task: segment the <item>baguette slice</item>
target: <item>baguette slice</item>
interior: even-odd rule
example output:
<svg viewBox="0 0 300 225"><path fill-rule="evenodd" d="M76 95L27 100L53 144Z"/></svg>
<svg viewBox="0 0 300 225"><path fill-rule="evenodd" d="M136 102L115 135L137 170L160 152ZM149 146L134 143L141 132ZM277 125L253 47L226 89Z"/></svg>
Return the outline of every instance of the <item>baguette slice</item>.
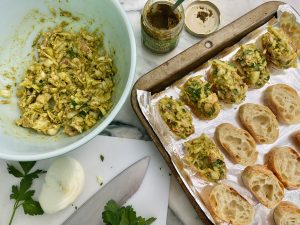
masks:
<svg viewBox="0 0 300 225"><path fill-rule="evenodd" d="M276 225L299 225L300 223L300 209L292 203L286 201L282 201L275 209L273 215Z"/></svg>
<svg viewBox="0 0 300 225"><path fill-rule="evenodd" d="M209 207L213 212L214 217L217 217L216 220L229 223L233 225L247 225L251 223L253 219L254 215L254 210L251 204L236 191L232 188L224 184L216 184L212 189L209 195Z"/></svg>
<svg viewBox="0 0 300 225"><path fill-rule="evenodd" d="M272 172L265 167L261 165L250 166L246 167L242 174L242 180L245 185L252 193L257 199L262 204L269 208L274 208L281 201L284 196L284 187Z"/></svg>
<svg viewBox="0 0 300 225"><path fill-rule="evenodd" d="M265 99L267 104L277 117L278 120L283 123L289 124L293 124L300 123L300 98L296 90L289 86L285 84L277 84L267 88L264 94Z"/></svg>
<svg viewBox="0 0 300 225"><path fill-rule="evenodd" d="M297 152L293 149L289 147L275 147L266 155L267 163L268 168L273 171L273 172L281 182L288 189L296 189L300 188L300 157Z"/></svg>
<svg viewBox="0 0 300 225"><path fill-rule="evenodd" d="M254 137L257 142L263 144L267 144L274 143L277 139L279 135L279 126L275 116L269 108L263 105L250 103L246 103L239 108L239 115L241 122L244 126L250 133Z"/></svg>
<svg viewBox="0 0 300 225"><path fill-rule="evenodd" d="M297 132L293 134L293 138L294 138L298 145L300 145L300 131L297 131Z"/></svg>
<svg viewBox="0 0 300 225"><path fill-rule="evenodd" d="M232 125L228 123L223 123L217 127L215 132L216 138L229 155L234 163L238 163L245 166L251 165L255 163L257 159L258 153L256 150L256 145L255 141L251 135L246 131L242 129L237 128Z"/></svg>

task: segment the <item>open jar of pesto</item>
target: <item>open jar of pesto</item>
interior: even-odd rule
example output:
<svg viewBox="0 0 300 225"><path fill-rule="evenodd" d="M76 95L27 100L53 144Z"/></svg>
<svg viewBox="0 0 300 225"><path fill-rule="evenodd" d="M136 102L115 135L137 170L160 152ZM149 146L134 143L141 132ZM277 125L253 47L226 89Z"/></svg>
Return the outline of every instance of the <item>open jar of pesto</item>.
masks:
<svg viewBox="0 0 300 225"><path fill-rule="evenodd" d="M184 25L184 10L182 4L173 11L172 7L175 3L175 0L148 0L143 10L141 18L141 23L142 41L145 46L152 51L156 53L165 53L169 52L174 49L178 45L179 37Z"/></svg>

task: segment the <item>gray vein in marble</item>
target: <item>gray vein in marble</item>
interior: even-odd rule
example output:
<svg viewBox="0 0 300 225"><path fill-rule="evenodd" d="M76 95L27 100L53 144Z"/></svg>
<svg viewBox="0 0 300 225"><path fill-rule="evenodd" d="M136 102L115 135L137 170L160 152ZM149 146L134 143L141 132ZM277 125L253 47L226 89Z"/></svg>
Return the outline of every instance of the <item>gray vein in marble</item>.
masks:
<svg viewBox="0 0 300 225"><path fill-rule="evenodd" d="M135 139L149 141L150 139L148 135L147 135L145 131L138 128L137 127L130 124L125 123L121 121L118 121L114 120L105 130L100 133L100 135L111 136L125 138L131 139Z"/></svg>

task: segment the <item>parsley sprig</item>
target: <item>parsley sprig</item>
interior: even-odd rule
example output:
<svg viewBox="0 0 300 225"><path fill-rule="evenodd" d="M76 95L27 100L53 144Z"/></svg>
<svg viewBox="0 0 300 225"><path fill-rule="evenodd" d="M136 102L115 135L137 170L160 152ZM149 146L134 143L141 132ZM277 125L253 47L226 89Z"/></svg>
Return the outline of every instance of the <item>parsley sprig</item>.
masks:
<svg viewBox="0 0 300 225"><path fill-rule="evenodd" d="M136 213L132 207L133 206L122 207L120 208L115 201L111 200L106 204L106 205L102 214L102 218L105 225L150 225L157 219L152 217L148 219L143 218L139 216L137 218Z"/></svg>
<svg viewBox="0 0 300 225"><path fill-rule="evenodd" d="M34 166L36 162L30 161L32 162L19 162L22 170L19 170L13 166L7 163L7 167L8 173L12 175L17 178L21 178L20 185L12 185L12 192L9 199L16 200L13 207L13 211L10 218L9 225L11 225L15 214L18 208L22 206L25 214L32 215L41 215L44 213L38 201L36 201L32 198L35 192L34 190L30 190L34 179L38 178L39 175L44 173L47 171L39 170L35 170L34 172L30 172Z"/></svg>

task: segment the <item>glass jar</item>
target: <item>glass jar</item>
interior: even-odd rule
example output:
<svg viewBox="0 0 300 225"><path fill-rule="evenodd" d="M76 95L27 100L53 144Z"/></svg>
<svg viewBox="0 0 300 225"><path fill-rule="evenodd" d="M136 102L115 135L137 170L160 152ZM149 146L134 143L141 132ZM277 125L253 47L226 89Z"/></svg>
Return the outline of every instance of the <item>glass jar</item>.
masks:
<svg viewBox="0 0 300 225"><path fill-rule="evenodd" d="M152 51L156 53L164 53L169 52L174 49L177 45L179 40L179 36L183 28L184 24L184 10L182 5L176 8L175 12L171 11L167 12L163 15L168 17L166 21L151 21L151 17L150 13L153 13L153 10L157 8L158 5L167 5L167 9L171 8L175 4L176 0L148 0L143 10L141 17L141 23L142 41L145 46ZM156 22L164 22L165 27L160 27ZM174 16L175 22L170 19L171 14ZM159 17L155 19L160 19Z"/></svg>

